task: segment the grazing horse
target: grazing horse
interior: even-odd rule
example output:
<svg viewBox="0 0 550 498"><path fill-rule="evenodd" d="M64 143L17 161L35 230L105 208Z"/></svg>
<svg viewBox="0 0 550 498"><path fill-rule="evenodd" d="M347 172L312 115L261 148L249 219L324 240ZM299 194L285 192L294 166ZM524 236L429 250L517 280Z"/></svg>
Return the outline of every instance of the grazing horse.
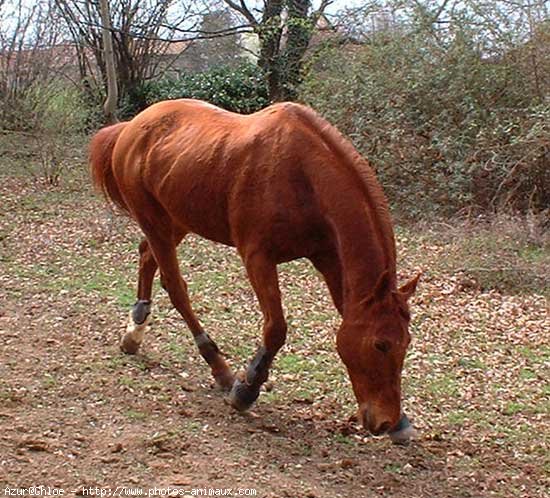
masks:
<svg viewBox="0 0 550 498"><path fill-rule="evenodd" d="M216 383L230 392L227 400L238 410L247 410L256 400L277 352L284 345L287 331L278 282L277 264L307 257L324 278L342 321L336 337L337 351L346 366L359 407L358 418L372 434L397 433L408 423L401 411L401 373L406 350L410 341L408 300L416 288L418 277L397 289L395 241L387 201L369 165L340 133L312 110L295 103L279 103L248 116L231 113L199 100L184 99L157 103L128 121L104 128L95 135L90 146L90 163L94 183L116 206L136 220L145 236L139 247L140 256L137 298L120 348L127 353L136 353L143 339L145 325L150 312L152 284L157 269L172 302L190 328L201 355L210 366ZM245 372L234 376L216 344L203 329L192 310L186 284L179 270L176 249L187 233L194 233L211 240L237 248L263 313L263 341Z"/></svg>

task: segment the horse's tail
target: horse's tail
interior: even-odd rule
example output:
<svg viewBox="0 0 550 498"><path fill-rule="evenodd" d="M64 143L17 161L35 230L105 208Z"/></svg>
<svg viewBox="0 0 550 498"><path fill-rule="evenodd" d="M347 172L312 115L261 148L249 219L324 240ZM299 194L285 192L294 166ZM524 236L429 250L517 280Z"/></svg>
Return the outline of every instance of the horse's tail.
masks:
<svg viewBox="0 0 550 498"><path fill-rule="evenodd" d="M125 213L129 214L129 210L121 194L118 186L114 177L112 166L112 156L115 145L120 134L127 124L127 122L122 122L104 128L97 132L93 137L90 143L89 150L89 162L92 179L97 190L101 191L106 199L111 202Z"/></svg>

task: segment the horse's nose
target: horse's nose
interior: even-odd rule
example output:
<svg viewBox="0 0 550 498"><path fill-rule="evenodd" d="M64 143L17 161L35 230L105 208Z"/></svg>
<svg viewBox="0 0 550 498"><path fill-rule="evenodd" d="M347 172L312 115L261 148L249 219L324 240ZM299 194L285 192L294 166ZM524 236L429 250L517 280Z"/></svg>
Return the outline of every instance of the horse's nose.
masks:
<svg viewBox="0 0 550 498"><path fill-rule="evenodd" d="M383 423L379 425L376 431L376 435L384 434L390 430L391 424L389 421L384 421Z"/></svg>
<svg viewBox="0 0 550 498"><path fill-rule="evenodd" d="M389 420L376 421L372 416L370 416L368 410L364 415L364 424L363 422L364 427L368 429L370 433L376 436L381 435L389 431L392 425Z"/></svg>

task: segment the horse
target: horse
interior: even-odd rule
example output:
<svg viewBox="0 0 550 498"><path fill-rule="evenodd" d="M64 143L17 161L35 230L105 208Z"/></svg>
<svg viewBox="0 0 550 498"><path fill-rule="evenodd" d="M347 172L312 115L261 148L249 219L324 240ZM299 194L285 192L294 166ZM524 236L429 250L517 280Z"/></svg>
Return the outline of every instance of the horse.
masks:
<svg viewBox="0 0 550 498"><path fill-rule="evenodd" d="M157 270L172 303L184 319L217 384L228 393L226 399L236 410L245 411L256 401L278 351L285 343L287 327L281 303L277 264L307 257L324 278L333 302L342 319L336 337L337 352L346 367L358 405L357 418L372 435L390 434L395 442L408 440L410 424L401 407L401 371L410 340L408 299L414 294L420 274L397 288L395 239L387 201L369 163L340 132L307 106L294 103L277 103L250 115L235 114L199 100L183 99L155 103L132 119L100 129L90 141L89 160L93 182L110 203L135 220L145 235L139 246L139 269L137 301L130 312L129 324L119 347L129 355L138 352L151 311L152 284ZM175 249L189 232L237 249L264 316L262 342L246 369L234 375L213 339L205 332L192 309L185 280L181 276Z"/></svg>

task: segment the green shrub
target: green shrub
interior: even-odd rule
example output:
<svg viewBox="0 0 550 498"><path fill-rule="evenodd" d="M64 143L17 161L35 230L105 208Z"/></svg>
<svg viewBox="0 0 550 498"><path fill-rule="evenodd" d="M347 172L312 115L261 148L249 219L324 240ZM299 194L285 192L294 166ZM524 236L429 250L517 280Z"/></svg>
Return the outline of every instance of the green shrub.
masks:
<svg viewBox="0 0 550 498"><path fill-rule="evenodd" d="M167 78L150 82L144 87L145 101L149 105L158 101L181 98L194 98L204 100L231 111L243 113L250 113L265 107L269 103L265 81L260 69L255 65L250 63L246 63L237 67L223 67L196 74L184 74L177 78Z"/></svg>
<svg viewBox="0 0 550 498"><path fill-rule="evenodd" d="M47 84L37 84L32 86L24 92L22 99L22 106L27 125L31 129L50 133L65 132L81 132L84 128L90 112L84 102L83 94L75 87L62 85L61 83L53 82Z"/></svg>

